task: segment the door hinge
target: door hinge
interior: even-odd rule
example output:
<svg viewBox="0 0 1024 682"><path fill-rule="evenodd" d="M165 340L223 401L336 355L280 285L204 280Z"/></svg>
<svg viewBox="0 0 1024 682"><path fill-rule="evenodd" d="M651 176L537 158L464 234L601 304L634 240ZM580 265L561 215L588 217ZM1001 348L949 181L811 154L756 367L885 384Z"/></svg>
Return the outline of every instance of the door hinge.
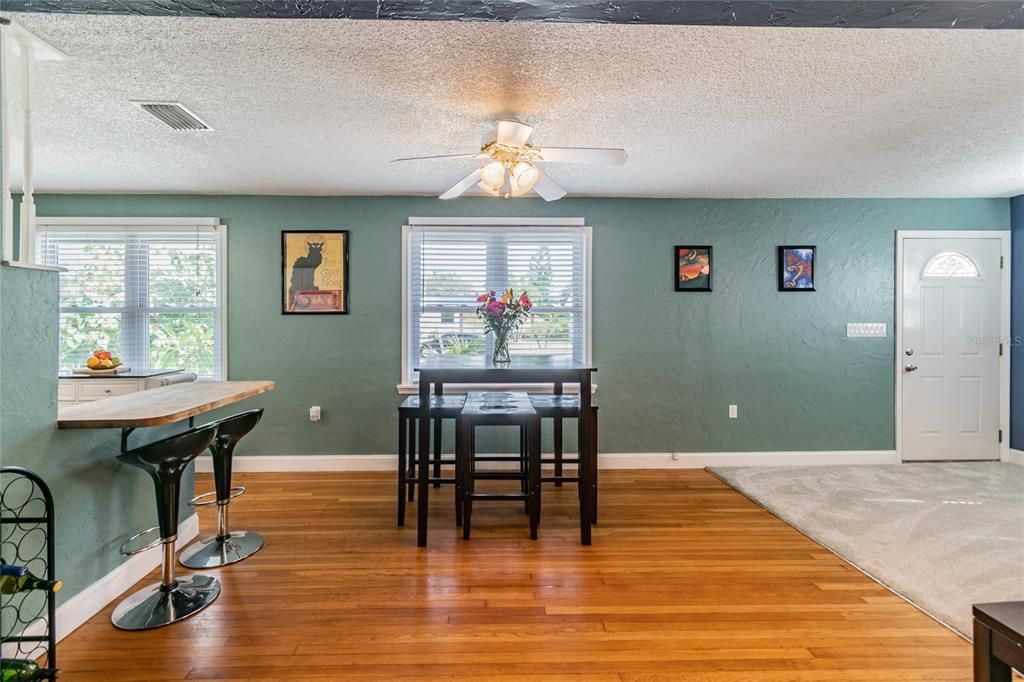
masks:
<svg viewBox="0 0 1024 682"><path fill-rule="evenodd" d="M1002 357L1004 353L1004 345L1001 341L1001 343L999 343L999 356Z"/></svg>
<svg viewBox="0 0 1024 682"><path fill-rule="evenodd" d="M999 428L998 435L998 443L1002 444L1003 440L1003 430Z"/></svg>
<svg viewBox="0 0 1024 682"><path fill-rule="evenodd" d="M1000 269L1004 269L1004 256L1000 256Z"/></svg>

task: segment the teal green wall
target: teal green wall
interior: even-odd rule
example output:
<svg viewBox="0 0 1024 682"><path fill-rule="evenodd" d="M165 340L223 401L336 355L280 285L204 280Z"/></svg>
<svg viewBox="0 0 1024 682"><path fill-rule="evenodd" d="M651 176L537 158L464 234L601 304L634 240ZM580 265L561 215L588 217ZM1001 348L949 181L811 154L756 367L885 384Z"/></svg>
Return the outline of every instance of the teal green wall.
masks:
<svg viewBox="0 0 1024 682"><path fill-rule="evenodd" d="M0 461L3 465L25 466L42 476L54 494L56 513L56 567L65 587L57 596L60 604L123 562L117 548L130 533L156 524L155 496L149 479L142 472L118 463L119 432L112 430L57 430L57 272L0 266ZM174 432L171 428L142 431L132 439L137 444ZM190 475L183 485L190 498L194 484ZM182 518L192 511L183 505Z"/></svg>
<svg viewBox="0 0 1024 682"><path fill-rule="evenodd" d="M409 216L583 216L594 228L594 343L603 452L738 451L889 449L893 447L892 339L847 340L843 335L846 321L892 321L894 234L895 229L1006 229L1010 225L1008 200L680 200L572 199L550 204L529 200L507 201L467 199L448 203L426 198L358 198L127 196L38 196L40 216L218 216L229 226L229 370L231 378L276 379L279 390L248 402L268 408L257 437L245 440L239 454L389 453L394 451L400 368L400 228ZM56 431L56 275L38 271L0 267L0 461L36 469L51 485L57 498L57 563L66 586L59 596L63 602L121 563L116 547L129 532L154 524L154 502L147 478L116 462L116 431ZM352 231L351 315L322 317L279 315L280 230L344 228ZM782 294L775 292L775 245L808 242L819 246L818 293ZM715 291L707 295L672 291L672 245L689 243L715 246ZM324 421L310 424L305 413L311 404L323 405ZM726 419L729 402L740 404L740 419ZM168 433L138 434L136 443Z"/></svg>
<svg viewBox="0 0 1024 682"><path fill-rule="evenodd" d="M1008 200L712 200L566 199L549 205L539 200L515 200L364 197L132 196L63 195L37 197L39 216L217 216L229 227L229 372L232 379L266 378L278 381L278 390L260 400L268 409L258 437L246 440L242 454L388 453L394 451L400 365L400 229L409 216L582 216L593 228L593 336L603 452L858 450L893 449L893 339L845 339L845 323L858 321L893 322L894 231L898 229L1008 229ZM280 316L280 229L350 229L351 233L351 312L350 316ZM818 245L817 293L800 294L776 292L776 245L789 243ZM714 245L714 293L675 293L672 284L672 246L685 243ZM315 404L323 406L323 422L309 423L306 411ZM739 404L739 420L726 419L729 403Z"/></svg>

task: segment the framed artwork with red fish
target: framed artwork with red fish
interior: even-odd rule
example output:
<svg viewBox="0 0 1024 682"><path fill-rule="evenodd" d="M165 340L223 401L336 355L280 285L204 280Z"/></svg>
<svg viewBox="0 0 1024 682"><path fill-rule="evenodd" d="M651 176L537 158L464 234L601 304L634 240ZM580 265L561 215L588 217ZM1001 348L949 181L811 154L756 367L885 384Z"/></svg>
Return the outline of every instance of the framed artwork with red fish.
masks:
<svg viewBox="0 0 1024 682"><path fill-rule="evenodd" d="M778 246L778 290L785 292L815 292L816 246Z"/></svg>
<svg viewBox="0 0 1024 682"><path fill-rule="evenodd" d="M674 246L674 275L676 291L693 291L708 292L712 291L712 246Z"/></svg>

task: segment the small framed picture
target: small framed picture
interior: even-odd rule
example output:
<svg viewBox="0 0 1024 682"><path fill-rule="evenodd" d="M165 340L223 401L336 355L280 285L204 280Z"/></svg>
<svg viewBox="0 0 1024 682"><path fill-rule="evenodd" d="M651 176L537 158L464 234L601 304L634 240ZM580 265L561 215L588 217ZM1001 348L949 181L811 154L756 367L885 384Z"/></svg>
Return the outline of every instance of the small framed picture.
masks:
<svg viewBox="0 0 1024 682"><path fill-rule="evenodd" d="M778 290L785 292L814 292L815 286L816 246L778 246Z"/></svg>
<svg viewBox="0 0 1024 682"><path fill-rule="evenodd" d="M349 231L294 231L290 230L282 232L282 314L349 314Z"/></svg>
<svg viewBox="0 0 1024 682"><path fill-rule="evenodd" d="M712 291L712 246L674 246L674 269L675 291L708 292Z"/></svg>

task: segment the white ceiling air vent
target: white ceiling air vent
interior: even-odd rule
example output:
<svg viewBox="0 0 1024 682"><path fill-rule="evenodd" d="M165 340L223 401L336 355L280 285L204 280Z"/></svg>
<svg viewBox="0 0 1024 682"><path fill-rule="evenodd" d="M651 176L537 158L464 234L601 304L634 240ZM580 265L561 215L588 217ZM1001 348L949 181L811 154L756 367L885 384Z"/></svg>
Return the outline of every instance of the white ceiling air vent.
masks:
<svg viewBox="0 0 1024 682"><path fill-rule="evenodd" d="M208 131L213 129L182 104L177 102L159 102L133 101L132 103L144 110L174 130L183 131Z"/></svg>

